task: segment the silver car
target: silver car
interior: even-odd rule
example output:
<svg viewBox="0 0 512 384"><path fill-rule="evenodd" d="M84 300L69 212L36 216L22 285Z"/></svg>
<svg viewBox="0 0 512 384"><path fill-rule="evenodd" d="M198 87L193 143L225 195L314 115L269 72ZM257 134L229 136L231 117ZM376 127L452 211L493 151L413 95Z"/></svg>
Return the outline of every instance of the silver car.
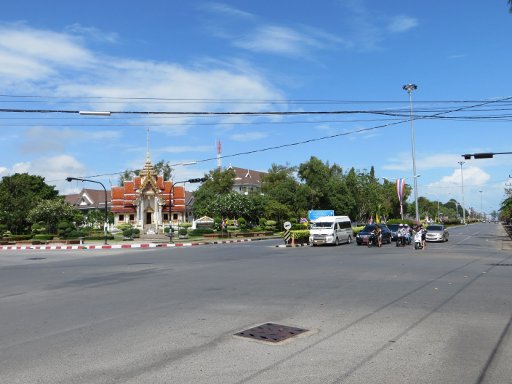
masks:
<svg viewBox="0 0 512 384"><path fill-rule="evenodd" d="M449 233L445 226L440 224L431 224L433 225L428 225L426 229L427 230L426 237L426 241L431 242L443 242L448 241Z"/></svg>

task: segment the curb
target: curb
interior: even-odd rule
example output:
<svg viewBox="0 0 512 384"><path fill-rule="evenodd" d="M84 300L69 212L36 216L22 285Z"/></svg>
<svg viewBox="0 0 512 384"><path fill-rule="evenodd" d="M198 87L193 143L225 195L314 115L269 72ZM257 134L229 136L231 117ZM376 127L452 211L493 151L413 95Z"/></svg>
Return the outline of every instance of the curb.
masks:
<svg viewBox="0 0 512 384"><path fill-rule="evenodd" d="M10 246L0 246L0 251L5 250L79 250L90 250L113 249L147 248L187 247L203 245L225 244L247 242L256 240L250 239L240 239L236 240L227 240L203 242L179 243L149 243L129 244L97 245L63 245L47 246L43 245L21 246L12 245Z"/></svg>

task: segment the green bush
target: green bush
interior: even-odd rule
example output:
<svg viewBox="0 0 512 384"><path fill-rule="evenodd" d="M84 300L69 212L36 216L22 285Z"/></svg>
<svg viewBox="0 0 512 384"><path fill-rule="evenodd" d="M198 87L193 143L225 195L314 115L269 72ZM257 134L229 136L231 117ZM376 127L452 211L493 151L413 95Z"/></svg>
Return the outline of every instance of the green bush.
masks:
<svg viewBox="0 0 512 384"><path fill-rule="evenodd" d="M214 230L210 228L198 228L190 231L189 234L191 236L200 236L204 234L209 234L214 233Z"/></svg>
<svg viewBox="0 0 512 384"><path fill-rule="evenodd" d="M85 240L104 240L104 235L90 235L85 237ZM114 238L114 236L110 234L107 235L107 240L113 240Z"/></svg>
<svg viewBox="0 0 512 384"><path fill-rule="evenodd" d="M266 218L260 218L259 221L259 226L264 227L265 227L267 220Z"/></svg>
<svg viewBox="0 0 512 384"><path fill-rule="evenodd" d="M178 233L180 234L178 235L184 236L188 235L188 231L187 228L180 228Z"/></svg>
<svg viewBox="0 0 512 384"><path fill-rule="evenodd" d="M359 227L354 227L352 228L355 236L356 235L360 232L360 231L364 229L365 226L357 226Z"/></svg>
<svg viewBox="0 0 512 384"><path fill-rule="evenodd" d="M293 223L292 224L291 230L299 231L302 230L307 230L308 228L308 224L306 223L301 224Z"/></svg>
<svg viewBox="0 0 512 384"><path fill-rule="evenodd" d="M245 219L246 218L240 217L237 221L238 225L241 229L245 229L247 227L247 223Z"/></svg>
<svg viewBox="0 0 512 384"><path fill-rule="evenodd" d="M124 231L124 230L132 228L132 225L128 223L121 223L123 224L119 224L115 227L122 231Z"/></svg>
<svg viewBox="0 0 512 384"><path fill-rule="evenodd" d="M123 235L123 237L128 238L132 238L133 236L133 229L131 228L127 228L122 231Z"/></svg>
<svg viewBox="0 0 512 384"><path fill-rule="evenodd" d="M42 234L47 233L47 229L44 223L40 222L38 223L36 223L32 224L31 229L33 234Z"/></svg>
<svg viewBox="0 0 512 384"><path fill-rule="evenodd" d="M193 224L188 222L184 222L179 224L180 228L190 228L192 225Z"/></svg>
<svg viewBox="0 0 512 384"><path fill-rule="evenodd" d="M291 236L295 241L296 242L306 242L309 240L309 236L310 234L309 230L294 230L290 231Z"/></svg>
<svg viewBox="0 0 512 384"><path fill-rule="evenodd" d="M32 240L40 240L44 241L48 240L52 240L54 236L53 235L43 234L37 234L32 237Z"/></svg>
<svg viewBox="0 0 512 384"><path fill-rule="evenodd" d="M410 226L414 226L414 222L413 220L405 219L404 220L398 219L390 219L388 220L387 220L386 224L407 224Z"/></svg>
<svg viewBox="0 0 512 384"><path fill-rule="evenodd" d="M132 236L136 238L139 238L140 236L140 229L136 228L133 228L132 231Z"/></svg>
<svg viewBox="0 0 512 384"><path fill-rule="evenodd" d="M32 237L32 235L10 235L9 238L14 241L30 240Z"/></svg>
<svg viewBox="0 0 512 384"><path fill-rule="evenodd" d="M292 218L288 220L292 225L295 224L299 223L297 222L299 221L295 218Z"/></svg>

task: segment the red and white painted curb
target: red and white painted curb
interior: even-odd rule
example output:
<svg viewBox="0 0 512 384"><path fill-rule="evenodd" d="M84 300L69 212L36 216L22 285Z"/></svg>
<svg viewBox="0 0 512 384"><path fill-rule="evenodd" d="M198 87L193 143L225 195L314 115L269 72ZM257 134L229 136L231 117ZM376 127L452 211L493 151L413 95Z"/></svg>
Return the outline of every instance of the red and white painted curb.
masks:
<svg viewBox="0 0 512 384"><path fill-rule="evenodd" d="M225 240L202 242L178 243L146 243L124 244L114 244L110 245L106 244L61 245L10 245L0 246L0 251L5 250L81 250L119 249L142 248L156 248L179 247L187 247L203 245L226 244L253 241L253 239L239 239L235 240Z"/></svg>

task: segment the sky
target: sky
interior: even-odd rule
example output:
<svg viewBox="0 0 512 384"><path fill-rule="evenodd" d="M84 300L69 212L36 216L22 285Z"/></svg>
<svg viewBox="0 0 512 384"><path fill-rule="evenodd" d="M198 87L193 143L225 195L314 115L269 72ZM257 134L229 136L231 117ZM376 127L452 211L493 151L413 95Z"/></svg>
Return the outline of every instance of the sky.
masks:
<svg viewBox="0 0 512 384"><path fill-rule="evenodd" d="M172 0L75 2L23 0L3 3L0 21L0 176L23 172L42 176L64 194L99 185L65 181L66 177L81 177L116 186L123 170L143 168L148 147L153 163L162 160L174 166L174 182L204 176L217 166L217 141L221 142L222 165L266 171L273 165L297 166L315 156L330 165L336 164L345 169L369 170L373 165L377 178L404 178L412 186L414 157L418 184L418 195L443 202L454 199L473 209L486 212L497 210L504 197L504 188L512 183L512 156L504 154L491 159L463 160L462 153L512 152L512 94L510 37L512 33L512 17L506 1L431 1L321 0L313 3L292 1L184 1ZM109 111L109 116L81 115L79 111ZM409 82L418 86L410 95L402 87Z"/></svg>

